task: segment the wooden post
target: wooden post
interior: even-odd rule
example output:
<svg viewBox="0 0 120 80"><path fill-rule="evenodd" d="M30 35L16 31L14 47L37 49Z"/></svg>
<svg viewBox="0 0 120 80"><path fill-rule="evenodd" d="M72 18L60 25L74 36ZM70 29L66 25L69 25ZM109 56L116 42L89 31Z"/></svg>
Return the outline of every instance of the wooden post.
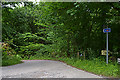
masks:
<svg viewBox="0 0 120 80"><path fill-rule="evenodd" d="M79 60L79 56L80 56L78 51L77 53L77 57Z"/></svg>
<svg viewBox="0 0 120 80"><path fill-rule="evenodd" d="M84 61L85 59L85 50L83 55L84 57Z"/></svg>

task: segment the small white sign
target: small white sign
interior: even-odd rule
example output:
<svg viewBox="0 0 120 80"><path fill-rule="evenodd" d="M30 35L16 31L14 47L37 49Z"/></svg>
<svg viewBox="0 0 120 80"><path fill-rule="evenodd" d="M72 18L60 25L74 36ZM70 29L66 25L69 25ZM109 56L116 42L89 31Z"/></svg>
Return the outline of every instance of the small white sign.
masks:
<svg viewBox="0 0 120 80"><path fill-rule="evenodd" d="M117 58L118 63L120 64L120 58Z"/></svg>

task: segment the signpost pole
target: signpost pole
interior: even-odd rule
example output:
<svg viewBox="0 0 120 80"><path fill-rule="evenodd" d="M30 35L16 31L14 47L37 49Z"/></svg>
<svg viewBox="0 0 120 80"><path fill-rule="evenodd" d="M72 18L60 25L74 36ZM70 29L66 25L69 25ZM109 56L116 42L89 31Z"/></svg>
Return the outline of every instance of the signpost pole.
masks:
<svg viewBox="0 0 120 80"><path fill-rule="evenodd" d="M106 48L107 46L106 51L107 54L106 55L106 62L108 65L108 32L106 32Z"/></svg>
<svg viewBox="0 0 120 80"><path fill-rule="evenodd" d="M106 33L106 64L108 64L108 32L111 32L111 28L108 28L108 27L102 30L104 31L102 32Z"/></svg>

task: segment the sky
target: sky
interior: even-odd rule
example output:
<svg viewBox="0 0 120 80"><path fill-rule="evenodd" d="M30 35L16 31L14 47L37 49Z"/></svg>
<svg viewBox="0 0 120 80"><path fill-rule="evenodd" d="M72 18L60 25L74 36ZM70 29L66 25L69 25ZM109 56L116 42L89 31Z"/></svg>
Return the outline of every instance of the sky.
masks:
<svg viewBox="0 0 120 80"><path fill-rule="evenodd" d="M41 0L27 0L30 1L34 2L37 1L35 2L43 1Z"/></svg>
<svg viewBox="0 0 120 80"><path fill-rule="evenodd" d="M24 5L23 1L21 5L21 3L17 4L19 5L15 4L16 8L17 7L23 7ZM13 6L9 4L4 6L10 7L14 9L15 7L13 7ZM36 0L29 0L27 1L32 1L34 3L39 2L39 0L34 1Z"/></svg>
<svg viewBox="0 0 120 80"><path fill-rule="evenodd" d="M29 2L29 1L35 3L38 2L39 5L39 2L45 2L46 1L46 2L49 2L50 1L51 2L52 1L52 2L55 2L58 1L58 2L61 2L62 1L62 2L68 2L69 1L69 2L74 2L74 1L77 1L77 2L83 2L83 1L87 1L87 2L90 1L91 2L91 1L98 1L99 2L103 1L103 2L107 0L27 0ZM17 4L14 6L19 7L19 6L21 7L24 6L24 3L22 2L23 3L18 5ZM109 0L109 1L115 1L115 2L120 1L120 0ZM5 6L12 7L14 9L15 7L13 7L9 4ZM24 1L24 0L23 0Z"/></svg>

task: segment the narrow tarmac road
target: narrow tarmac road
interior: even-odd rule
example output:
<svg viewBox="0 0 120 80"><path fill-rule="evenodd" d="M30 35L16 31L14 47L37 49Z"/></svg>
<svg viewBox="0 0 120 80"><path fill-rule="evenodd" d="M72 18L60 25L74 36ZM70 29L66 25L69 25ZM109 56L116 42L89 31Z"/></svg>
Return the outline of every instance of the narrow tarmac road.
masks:
<svg viewBox="0 0 120 80"><path fill-rule="evenodd" d="M86 72L85 71L74 68L62 62L49 60L22 60L25 62L20 64L4 67L2 67L2 78L102 78L102 77L97 75Z"/></svg>

